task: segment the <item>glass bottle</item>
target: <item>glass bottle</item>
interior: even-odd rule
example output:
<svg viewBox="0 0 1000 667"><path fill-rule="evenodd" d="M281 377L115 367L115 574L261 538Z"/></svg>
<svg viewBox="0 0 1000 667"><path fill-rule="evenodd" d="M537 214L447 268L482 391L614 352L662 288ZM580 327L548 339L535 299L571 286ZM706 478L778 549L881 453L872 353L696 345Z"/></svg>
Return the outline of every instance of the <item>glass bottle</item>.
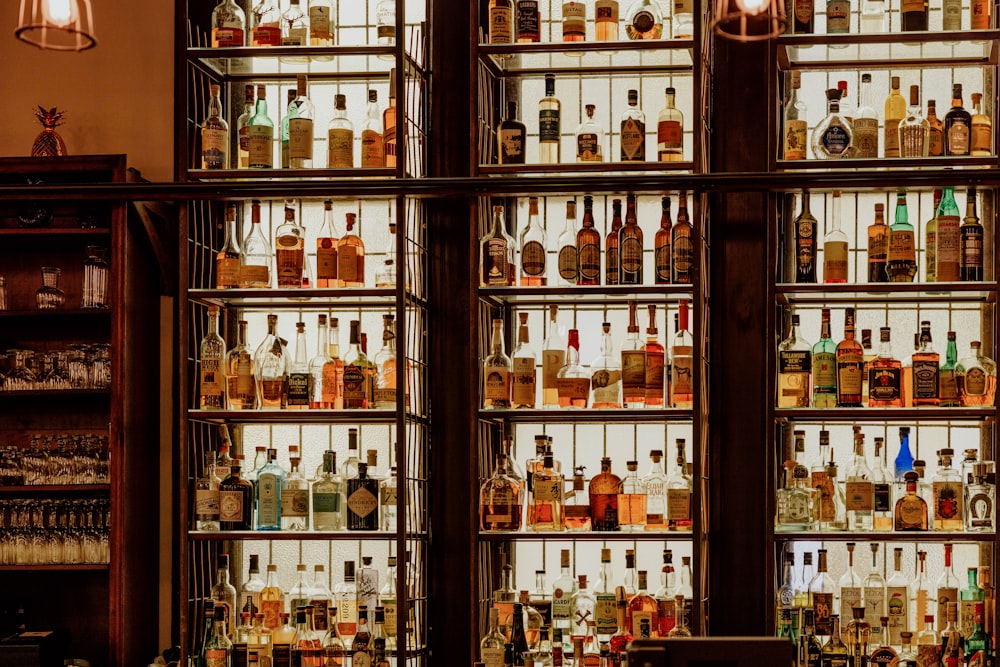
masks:
<svg viewBox="0 0 1000 667"><path fill-rule="evenodd" d="M670 197L664 195L661 199L661 212L660 225L656 232L654 239L655 284L669 284L671 280L671 247L672 225L670 210L671 204Z"/></svg>
<svg viewBox="0 0 1000 667"><path fill-rule="evenodd" d="M912 400L913 406L938 406L940 402L939 393L940 388L939 373L940 355L933 350L930 329L930 321L921 321L920 347L912 356L913 389Z"/></svg>
<svg viewBox="0 0 1000 667"><path fill-rule="evenodd" d="M693 280L693 273L695 262L693 235L693 226L689 218L687 206L687 193L682 190L679 194L679 203L676 223L673 227L671 243L672 253L672 282L679 284L691 284Z"/></svg>
<svg viewBox="0 0 1000 667"><path fill-rule="evenodd" d="M488 6L488 44L509 44L513 42L513 19L514 9L512 5L512 0L490 0Z"/></svg>
<svg viewBox="0 0 1000 667"><path fill-rule="evenodd" d="M623 341L620 351L622 374L622 389L624 406L628 408L640 408L645 406L645 367L646 363L645 349L638 336L639 328L636 317L636 305L635 301L629 301L629 321L627 338Z"/></svg>
<svg viewBox="0 0 1000 667"><path fill-rule="evenodd" d="M250 120L253 116L255 111L254 104L254 86L248 83L245 87L245 97L243 111L236 121L237 133L238 167L242 169L248 168L249 164L249 130Z"/></svg>
<svg viewBox="0 0 1000 667"><path fill-rule="evenodd" d="M646 508L645 529L648 531L667 530L668 496L668 479L662 463L663 453L659 448L650 451L651 464L649 470L641 479L646 491Z"/></svg>
<svg viewBox="0 0 1000 667"><path fill-rule="evenodd" d="M536 355L530 344L528 327L527 323L528 313L519 312L518 343L512 354L512 407L517 408L536 408Z"/></svg>
<svg viewBox="0 0 1000 667"><path fill-rule="evenodd" d="M655 315L656 305L649 304L649 325L646 330L647 338L644 348L645 368L645 406L652 408L663 408L665 400L665 379L666 353L663 345L659 343ZM675 360L679 357L684 358L685 350L679 348L685 348L682 332L678 331L680 342L676 337L671 351ZM679 402L684 402L683 392L684 380L682 373L678 373L681 383L680 391L674 391L674 401Z"/></svg>
<svg viewBox="0 0 1000 667"><path fill-rule="evenodd" d="M322 473L312 485L311 496L313 512L313 521L314 529L318 531L338 531L344 529L343 504L343 480L336 472L336 451L326 451L323 456Z"/></svg>
<svg viewBox="0 0 1000 667"><path fill-rule="evenodd" d="M845 490L848 526L848 530L855 532L865 532L873 530L874 489L871 470L867 464L864 453L864 435L856 431L854 447L854 455L851 465L848 469Z"/></svg>
<svg viewBox="0 0 1000 667"><path fill-rule="evenodd" d="M361 132L361 168L380 168L384 166L385 160L384 141L383 137L384 131L378 104L377 90L369 89L367 93L367 100L366 119Z"/></svg>
<svg viewBox="0 0 1000 667"><path fill-rule="evenodd" d="M541 18L539 12L538 0L519 0L516 4L515 37L518 43L536 43L540 41L541 33L540 34Z"/></svg>
<svg viewBox="0 0 1000 667"><path fill-rule="evenodd" d="M484 409L506 409L511 407L511 386L512 364L511 359L505 353L503 347L503 321L495 318L492 323L493 329L491 344L491 352L485 359L483 365L483 388L482 392Z"/></svg>
<svg viewBox="0 0 1000 667"><path fill-rule="evenodd" d="M966 501L965 524L966 530L973 532L988 532L995 529L994 511L996 499L996 486L989 481L990 477L987 464L983 463L977 463L973 465L972 481L967 488L968 497Z"/></svg>
<svg viewBox="0 0 1000 667"><path fill-rule="evenodd" d="M513 241L505 230L504 215L504 207L496 204L493 208L492 226L490 232L480 241L480 258L481 266L480 285L484 287L497 286L513 286L515 279L514 249Z"/></svg>
<svg viewBox="0 0 1000 667"><path fill-rule="evenodd" d="M210 98L206 117L201 128L201 169L227 169L229 165L229 126L222 116L223 112L220 96L220 86L213 83L210 87ZM218 26L213 28L213 43L219 30ZM230 1L237 11L242 14L241 10ZM220 10L218 6L212 16Z"/></svg>
<svg viewBox="0 0 1000 667"><path fill-rule="evenodd" d="M843 158L848 157L854 143L854 134L850 124L840 111L840 102L841 94L839 89L834 88L827 90L827 115L814 129L811 136L811 144L814 156L818 159Z"/></svg>
<svg viewBox="0 0 1000 667"><path fill-rule="evenodd" d="M619 524L622 531L644 531L646 527L647 501L647 492L645 484L639 477L637 471L638 461L628 461L627 466L627 473L620 486L617 499Z"/></svg>
<svg viewBox="0 0 1000 667"><path fill-rule="evenodd" d="M253 496L253 485L240 477L240 465L234 464L231 468L229 477L225 478L219 485L219 496L220 512L219 517L221 530L252 530Z"/></svg>
<svg viewBox="0 0 1000 667"><path fill-rule="evenodd" d="M952 465L954 451L946 447L938 452L939 458L937 471L932 480L933 500L933 530L939 531L960 532L964 526L963 496L964 492L962 475Z"/></svg>
<svg viewBox="0 0 1000 667"><path fill-rule="evenodd" d="M692 409L694 396L693 377L694 366L693 361L694 342L692 334L689 328L689 305L687 299L683 299L679 302L678 327L670 346L671 373L669 382L670 398L670 408ZM647 392L647 402L649 399L649 392Z"/></svg>
<svg viewBox="0 0 1000 667"><path fill-rule="evenodd" d="M337 246L337 279L339 287L354 288L363 288L365 284L365 246L363 240L354 230L357 218L356 214L349 211L346 215L346 230L344 236L339 239Z"/></svg>
<svg viewBox="0 0 1000 667"><path fill-rule="evenodd" d="M268 332L254 354L254 370L257 382L257 391L261 408L279 409L286 407L288 370L290 363L283 339L277 336L276 330L277 322L277 315L271 314L267 316Z"/></svg>
<svg viewBox="0 0 1000 667"><path fill-rule="evenodd" d="M821 312L821 333L820 338L812 348L813 390L813 407L820 408L836 406L838 378L836 354L837 346L832 340L830 326L830 309L824 308Z"/></svg>
<svg viewBox="0 0 1000 667"><path fill-rule="evenodd" d="M952 555L954 546L947 542L944 546L944 567L941 574L936 583L936 594L938 625L941 630L945 628L949 604L957 604L959 587L959 582L954 572Z"/></svg>
<svg viewBox="0 0 1000 667"><path fill-rule="evenodd" d="M620 477L611 472L611 459L604 456L601 460L601 472L590 480L589 487L589 494L591 517L591 523L595 531L618 531L618 515L617 496L621 481Z"/></svg>
<svg viewBox="0 0 1000 667"><path fill-rule="evenodd" d="M973 633L966 635L965 644L966 665L988 665L993 652L991 639L984 629L985 604L976 602L973 606Z"/></svg>
<svg viewBox="0 0 1000 667"><path fill-rule="evenodd" d="M917 271L914 237L914 229L908 221L908 212L906 202L906 193L900 190L897 194L897 202L895 212L895 222L890 226L887 265L887 270L890 282L911 282Z"/></svg>
<svg viewBox="0 0 1000 667"><path fill-rule="evenodd" d="M827 551L819 548L818 553L817 572L809 584L809 594L812 601L812 606L816 616L817 635L830 636L839 632L839 626L836 615L831 615L834 608L834 595L835 587L832 579L827 570Z"/></svg>
<svg viewBox="0 0 1000 667"><path fill-rule="evenodd" d="M825 12L827 25L827 34L842 34L850 32L851 5L850 0L826 0ZM843 48L847 45L837 44L833 44L830 48Z"/></svg>
<svg viewBox="0 0 1000 667"><path fill-rule="evenodd" d="M886 270L888 246L889 229L884 220L884 205L876 202L874 223L868 227L867 234L868 282L888 282L888 275Z"/></svg>
<svg viewBox="0 0 1000 667"><path fill-rule="evenodd" d="M981 353L981 341L971 341L969 354L959 361L955 372L961 406L993 406L995 401L996 379L996 364L989 358Z"/></svg>
<svg viewBox="0 0 1000 667"><path fill-rule="evenodd" d="M872 105L871 96L871 76L868 72L861 75L861 81L859 89L859 103L852 120L852 128L854 132L854 152L852 157L859 158L875 158L879 157L878 114Z"/></svg>
<svg viewBox="0 0 1000 667"><path fill-rule="evenodd" d="M808 191L802 191L802 210L793 222L795 234L795 283L816 283L816 232L818 227L816 218L812 214L810 208L810 195Z"/></svg>
<svg viewBox="0 0 1000 667"><path fill-rule="evenodd" d="M373 359L376 369L373 391L374 405L375 409L395 409L397 394L397 358L395 346L395 335L394 314L383 314L383 322L382 347Z"/></svg>
<svg viewBox="0 0 1000 667"><path fill-rule="evenodd" d="M672 21L673 25L673 39L692 39L694 32L694 11L695 3L691 0L675 0L673 7Z"/></svg>
<svg viewBox="0 0 1000 667"><path fill-rule="evenodd" d="M261 231L260 204L259 200L251 200L251 227L242 244L242 252L240 256L240 267L239 280L241 288L265 288L270 287L270 269L273 259L270 243Z"/></svg>
<svg viewBox="0 0 1000 667"><path fill-rule="evenodd" d="M539 102L539 164L558 164L560 160L560 151L561 131L560 127L561 113L561 105L559 99L555 95L555 79L554 74L545 74L545 95ZM582 2L567 3L563 5L572 4L579 8L579 13L586 11Z"/></svg>
<svg viewBox="0 0 1000 667"><path fill-rule="evenodd" d="M317 328L318 332L317 343L317 354L308 361L309 385L309 408L314 409L331 409L336 407L337 398L340 393L336 384L334 360L328 356L329 344L329 338L326 314L319 314ZM340 363L340 374L342 379L343 367Z"/></svg>
<svg viewBox="0 0 1000 667"><path fill-rule="evenodd" d="M937 117L936 112L936 100L928 100L928 109L927 113L928 127L928 156L941 156L945 154L944 150L944 125L942 120Z"/></svg>
<svg viewBox="0 0 1000 667"><path fill-rule="evenodd" d="M977 192L975 188L971 188L967 191L966 208L966 215L960 228L960 277L961 281L980 281L984 279L983 258L983 249L984 229L978 218L976 211Z"/></svg>
<svg viewBox="0 0 1000 667"><path fill-rule="evenodd" d="M348 530L374 531L378 529L378 481L368 476L368 464L364 462L358 462L358 475L347 480L346 505L346 521Z"/></svg>
<svg viewBox="0 0 1000 667"><path fill-rule="evenodd" d="M504 646L506 639L499 629L499 610L495 608L490 608L489 615L488 630L480 642L480 661L487 667L504 667Z"/></svg>
<svg viewBox="0 0 1000 667"><path fill-rule="evenodd" d="M281 494L285 478L284 470L276 463L277 451L272 448L268 448L268 463L258 472L255 490L256 502L257 530L281 530Z"/></svg>
<svg viewBox="0 0 1000 667"><path fill-rule="evenodd" d="M530 503L532 508L532 520L528 527L533 531L563 531L563 491L565 481L563 475L554 469L553 456L549 453L543 457L542 469L533 473Z"/></svg>
<svg viewBox="0 0 1000 667"><path fill-rule="evenodd" d="M558 263L559 284L563 286L576 285L578 277L578 254L576 244L576 202L570 199L567 203L566 223L563 230L560 234L557 241L558 247L557 259Z"/></svg>
<svg viewBox="0 0 1000 667"><path fill-rule="evenodd" d="M952 85L952 106L945 116L944 121L944 155L957 156L970 155L971 150L972 126L972 115L964 108L962 98L962 84L956 83Z"/></svg>
<svg viewBox="0 0 1000 667"><path fill-rule="evenodd" d="M224 363L225 349L225 342L218 333L218 324L219 306L208 306L208 326L207 331L200 343L199 350L199 409L225 409Z"/></svg>
<svg viewBox="0 0 1000 667"><path fill-rule="evenodd" d="M872 557L872 564L871 569L862 582L862 598L865 610L864 618L869 625L871 633L871 640L873 645L888 645L887 623L885 599L886 591L886 583L877 564L879 545L873 542L869 545Z"/></svg>
<svg viewBox="0 0 1000 667"><path fill-rule="evenodd" d="M869 388L868 407L902 407L902 365L900 361L894 358L892 352L889 327L880 327L880 344L878 357L870 363L868 384Z"/></svg>
<svg viewBox="0 0 1000 667"><path fill-rule="evenodd" d="M937 633L934 626L934 615L923 615L924 628L917 636L917 647L916 649L918 665L938 665L938 642Z"/></svg>
<svg viewBox="0 0 1000 667"><path fill-rule="evenodd" d="M284 207L284 221L275 231L275 259L277 279L277 287L282 288L301 288L303 283L303 271L305 258L304 251L305 230L296 223L294 202L286 199Z"/></svg>
<svg viewBox="0 0 1000 667"><path fill-rule="evenodd" d="M584 198L584 213L582 226L576 236L576 244L578 260L578 266L577 285L599 285L601 268L601 237L595 228L593 213L593 198L587 194Z"/></svg>
<svg viewBox="0 0 1000 667"><path fill-rule="evenodd" d="M586 119L582 121L576 131L576 162L603 162L603 152L604 136L603 129L594 119L595 105L588 103L585 107Z"/></svg>
<svg viewBox="0 0 1000 667"><path fill-rule="evenodd" d="M807 158L807 107L797 94L801 84L801 73L797 70L789 72L788 83L789 92L787 100L784 105L783 116L782 159L787 160L802 160Z"/></svg>
<svg viewBox="0 0 1000 667"><path fill-rule="evenodd" d="M641 285L643 281L643 233L637 222L636 205L636 195L628 194L626 200L626 207L625 224L620 231L620 248L621 266L620 283L628 285Z"/></svg>
<svg viewBox="0 0 1000 667"><path fill-rule="evenodd" d="M347 116L345 95L339 93L334 95L334 110L332 118L328 125L328 154L327 167L334 168L348 169L354 167L354 126Z"/></svg>
<svg viewBox="0 0 1000 667"><path fill-rule="evenodd" d="M268 114L266 98L266 86L262 84L257 86L257 97L255 107L255 112L249 122L248 129L248 168L269 169L273 167L273 154L274 124Z"/></svg>
<svg viewBox="0 0 1000 667"><path fill-rule="evenodd" d="M895 547L893 551L894 561L893 572L886 585L886 604L888 620L888 643L893 646L899 646L903 643L901 635L908 629L909 599L909 590L907 577L901 572L903 548Z"/></svg>
<svg viewBox="0 0 1000 667"><path fill-rule="evenodd" d="M823 265L824 283L847 283L849 259L847 237L841 229L841 210L840 191L836 190L832 194L832 205L831 228L824 238L824 258Z"/></svg>
<svg viewBox="0 0 1000 667"><path fill-rule="evenodd" d="M962 589L959 594L960 600L960 607L961 629L963 636L969 636L973 633L974 627L974 621L975 607L977 603L983 603L985 600L985 591L978 583L978 571L976 567L969 567L967 570L967 587Z"/></svg>
<svg viewBox="0 0 1000 667"><path fill-rule="evenodd" d="M692 527L692 513L691 509L693 482L687 471L685 448L685 439L677 438L675 443L677 453L674 470L669 476L667 482L667 525L669 531L690 531Z"/></svg>
<svg viewBox="0 0 1000 667"><path fill-rule="evenodd" d="M905 482L905 495L896 501L894 527L895 531L925 531L929 529L927 520L928 510L926 502L917 494L917 481L919 477L917 473L910 471L903 474Z"/></svg>
<svg viewBox="0 0 1000 667"><path fill-rule="evenodd" d="M602 326L603 331L600 354L590 363L591 375L591 408L622 408L622 371L618 360L614 358L610 328L610 323L604 322ZM535 407L532 399L532 404L525 407ZM532 378L535 370L532 365ZM532 364L535 360L532 354ZM534 387L532 382L532 392Z"/></svg>
<svg viewBox="0 0 1000 667"><path fill-rule="evenodd" d="M580 363L579 354L579 333L577 329L570 329L568 333L568 342L566 350L566 363L559 371L557 377L557 383L559 395L559 405L563 408L587 408L590 391L590 375Z"/></svg>
<svg viewBox="0 0 1000 667"><path fill-rule="evenodd" d="M480 492L480 528L484 531L520 531L522 519L522 493L520 485L506 474L506 455L502 454L498 458L497 465L492 476L482 486Z"/></svg>
<svg viewBox="0 0 1000 667"><path fill-rule="evenodd" d="M942 197L936 211L935 222L935 280L942 282L957 282L960 278L961 254L961 236L959 210L954 198L952 187L943 187L942 192Z"/></svg>
<svg viewBox="0 0 1000 667"><path fill-rule="evenodd" d="M890 93L886 98L884 104L884 157L889 158L896 158L901 156L901 148L899 127L907 115L906 101L900 93L900 79L897 75L890 78Z"/></svg>
<svg viewBox="0 0 1000 667"><path fill-rule="evenodd" d="M627 96L628 106L622 114L620 122L620 162L642 162L646 161L645 129L646 123L645 115L638 105L638 89L629 89ZM635 5L650 4L649 0L638 0ZM627 23L626 32L628 33L631 26ZM637 38L630 35L631 40ZM656 25L659 27L659 20Z"/></svg>
<svg viewBox="0 0 1000 667"><path fill-rule="evenodd" d="M201 661L204 667L229 667L232 659L233 644L228 635L232 634L228 627L226 605L217 603L214 607L212 632L205 643L202 650Z"/></svg>
<svg viewBox="0 0 1000 667"><path fill-rule="evenodd" d="M973 93L971 96L973 104L973 113L971 117L971 145L970 156L988 156L992 155L993 140L992 135L992 122L989 116L982 112L982 93Z"/></svg>
<svg viewBox="0 0 1000 667"><path fill-rule="evenodd" d="M921 113L919 86L911 84L909 95L909 104L905 117L898 123L898 138L899 156L906 158L927 157L929 153L929 139L930 125L928 120Z"/></svg>
<svg viewBox="0 0 1000 667"><path fill-rule="evenodd" d="M388 104L382 113L383 134L382 139L384 154L384 167L396 169L397 165L397 154L398 150L397 143L396 120L397 116L396 105L396 71L394 67L390 72L388 94ZM386 4L392 16L392 27L378 27L381 33L384 29L386 33L391 33L390 41L395 42L395 4L393 0L381 0L377 8L377 12ZM382 35L378 39L382 41Z"/></svg>
<svg viewBox="0 0 1000 667"><path fill-rule="evenodd" d="M659 111L657 121L657 148L658 162L678 162L684 160L684 147L683 138L684 128L683 115L675 106L676 90L672 87L666 87L665 92L665 107ZM679 17L675 14L674 20L677 21ZM677 28L675 22L675 34Z"/></svg>
<svg viewBox="0 0 1000 667"><path fill-rule="evenodd" d="M573 477L572 490L564 495L563 518L565 530L577 532L590 531L592 527L591 520L589 499L585 493L586 482L584 476L584 466L578 466Z"/></svg>
<svg viewBox="0 0 1000 667"><path fill-rule="evenodd" d="M394 0L380 0L376 6L376 24L377 46L394 46L396 42L396 4ZM385 58L385 56L380 56L380 58Z"/></svg>
<svg viewBox="0 0 1000 667"><path fill-rule="evenodd" d="M369 366L369 360L361 348L360 335L360 320L350 320L350 346L344 358L343 390L343 407L347 409L364 409L369 407L369 385L370 379L366 371Z"/></svg>
<svg viewBox="0 0 1000 667"><path fill-rule="evenodd" d="M497 164L525 164L526 132L526 125L517 119L517 102L513 100L507 100L507 116L497 125Z"/></svg>
<svg viewBox="0 0 1000 667"><path fill-rule="evenodd" d="M232 0L221 0L212 13L211 21L212 29L211 34L212 48L233 47L245 47L246 16L242 8Z"/></svg>
<svg viewBox="0 0 1000 667"><path fill-rule="evenodd" d="M226 402L229 410L253 409L257 407L256 379L255 368L252 357L246 342L247 321L241 319L238 323L237 344L226 354L225 363L226 389Z"/></svg>
<svg viewBox="0 0 1000 667"><path fill-rule="evenodd" d="M836 346L837 407L861 407L861 398L863 362L863 351L861 346L855 338L855 313L853 308L846 308L845 314L844 339Z"/></svg>
<svg viewBox="0 0 1000 667"><path fill-rule="evenodd" d="M622 228L621 205L621 199L613 199L612 204L612 221L611 228L606 236L605 263L605 285L619 285L621 278L621 262L620 233Z"/></svg>
<svg viewBox="0 0 1000 667"><path fill-rule="evenodd" d="M221 481L215 473L214 454L208 451L205 455L202 474L195 483L195 514L196 520L195 529L201 531L216 531L220 530L219 521L220 504L219 486Z"/></svg>
<svg viewBox="0 0 1000 667"><path fill-rule="evenodd" d="M539 221L538 202L538 197L529 197L529 205L528 224L522 232L520 238L520 286L543 286L547 284L546 271L546 250L547 246L545 230Z"/></svg>
<svg viewBox="0 0 1000 667"><path fill-rule="evenodd" d="M216 277L215 289L228 289L240 287L240 251L237 241L236 212L236 205L232 203L227 205L225 237L223 245L216 255L215 261Z"/></svg>
<svg viewBox="0 0 1000 667"><path fill-rule="evenodd" d="M558 373L565 362L565 355L566 343L557 321L558 306L552 303L549 307L549 319L547 333L542 345L542 403L544 408L553 408L559 406L558 381Z"/></svg>
<svg viewBox="0 0 1000 667"><path fill-rule="evenodd" d="M299 470L300 460L298 448L292 444L289 448L290 470L282 484L281 500L282 504L281 513L281 525L283 530L298 531L305 531L309 529L310 504L309 484Z"/></svg>

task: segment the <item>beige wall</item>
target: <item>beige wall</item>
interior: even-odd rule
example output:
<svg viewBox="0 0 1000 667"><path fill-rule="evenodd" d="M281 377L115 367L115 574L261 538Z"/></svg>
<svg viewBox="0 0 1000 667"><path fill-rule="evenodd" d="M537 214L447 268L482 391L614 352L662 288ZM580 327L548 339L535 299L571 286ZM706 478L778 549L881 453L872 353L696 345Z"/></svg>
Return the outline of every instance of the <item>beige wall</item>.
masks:
<svg viewBox="0 0 1000 667"><path fill-rule="evenodd" d="M16 39L13 35L17 22L19 1L9 0L0 11L0 73L3 81L0 107L6 122L0 124L0 156L29 155L32 143L40 128L31 111L39 105L67 110L66 124L60 129L70 154L127 153L129 166L138 168L149 181L170 181L173 175L173 37L174 3L167 0L91 0L98 46L82 53L44 51Z"/></svg>

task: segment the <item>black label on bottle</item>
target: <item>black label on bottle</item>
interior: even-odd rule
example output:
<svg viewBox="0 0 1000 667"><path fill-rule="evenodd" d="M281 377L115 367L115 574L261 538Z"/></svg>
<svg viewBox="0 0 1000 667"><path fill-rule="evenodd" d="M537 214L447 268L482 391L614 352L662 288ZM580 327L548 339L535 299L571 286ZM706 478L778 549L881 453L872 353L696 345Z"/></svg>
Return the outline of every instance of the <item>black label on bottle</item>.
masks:
<svg viewBox="0 0 1000 667"><path fill-rule="evenodd" d="M291 645L287 644L273 644L272 649L272 667L291 667Z"/></svg>
<svg viewBox="0 0 1000 667"><path fill-rule="evenodd" d="M792 373L811 372L811 368L812 356L810 350L800 351L790 350L779 352L779 373Z"/></svg>
<svg viewBox="0 0 1000 667"><path fill-rule="evenodd" d="M887 483L874 483L874 510L877 512L888 512L892 510L891 503L891 486Z"/></svg>
<svg viewBox="0 0 1000 667"><path fill-rule="evenodd" d="M914 398L938 398L939 394L939 367L937 361L913 361L913 371Z"/></svg>
<svg viewBox="0 0 1000 667"><path fill-rule="evenodd" d="M247 667L248 662L247 643L234 643L233 646L231 662L231 667Z"/></svg>
<svg viewBox="0 0 1000 667"><path fill-rule="evenodd" d="M537 0L518 0L517 5L517 37L540 34L538 4Z"/></svg>
<svg viewBox="0 0 1000 667"><path fill-rule="evenodd" d="M287 396L287 406L308 406L309 402L309 395L310 375L307 373L292 373L288 375Z"/></svg>
<svg viewBox="0 0 1000 667"><path fill-rule="evenodd" d="M898 368L869 368L869 394L872 399L882 401L889 401L899 399L901 392L901 370Z"/></svg>

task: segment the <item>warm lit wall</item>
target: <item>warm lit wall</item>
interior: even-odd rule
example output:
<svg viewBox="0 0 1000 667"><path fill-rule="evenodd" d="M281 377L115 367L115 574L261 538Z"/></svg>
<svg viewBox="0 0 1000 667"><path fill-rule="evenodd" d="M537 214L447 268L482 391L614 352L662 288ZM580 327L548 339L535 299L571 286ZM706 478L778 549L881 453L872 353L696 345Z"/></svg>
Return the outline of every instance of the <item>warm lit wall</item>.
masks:
<svg viewBox="0 0 1000 667"><path fill-rule="evenodd" d="M68 111L61 133L71 154L127 153L129 166L138 168L148 180L171 181L173 172L172 116L173 112L173 39L174 3L167 0L92 0L98 45L82 53L43 51L14 38L19 2L9 1L0 12L0 70L3 80L0 108L6 121L0 125L0 153L4 156L29 155L33 141L40 128L31 111L38 105L55 106Z"/></svg>

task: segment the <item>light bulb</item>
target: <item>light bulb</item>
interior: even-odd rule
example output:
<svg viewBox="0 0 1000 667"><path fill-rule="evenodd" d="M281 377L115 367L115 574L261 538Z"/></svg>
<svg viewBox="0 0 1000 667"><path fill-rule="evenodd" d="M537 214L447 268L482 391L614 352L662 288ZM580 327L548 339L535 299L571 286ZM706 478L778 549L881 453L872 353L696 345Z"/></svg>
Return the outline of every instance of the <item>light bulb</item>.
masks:
<svg viewBox="0 0 1000 667"><path fill-rule="evenodd" d="M75 19L75 0L43 0L43 12L47 22L59 27L66 27L73 23Z"/></svg>
<svg viewBox="0 0 1000 667"><path fill-rule="evenodd" d="M752 15L756 15L765 11L770 6L770 0L736 0L737 5L745 14Z"/></svg>

